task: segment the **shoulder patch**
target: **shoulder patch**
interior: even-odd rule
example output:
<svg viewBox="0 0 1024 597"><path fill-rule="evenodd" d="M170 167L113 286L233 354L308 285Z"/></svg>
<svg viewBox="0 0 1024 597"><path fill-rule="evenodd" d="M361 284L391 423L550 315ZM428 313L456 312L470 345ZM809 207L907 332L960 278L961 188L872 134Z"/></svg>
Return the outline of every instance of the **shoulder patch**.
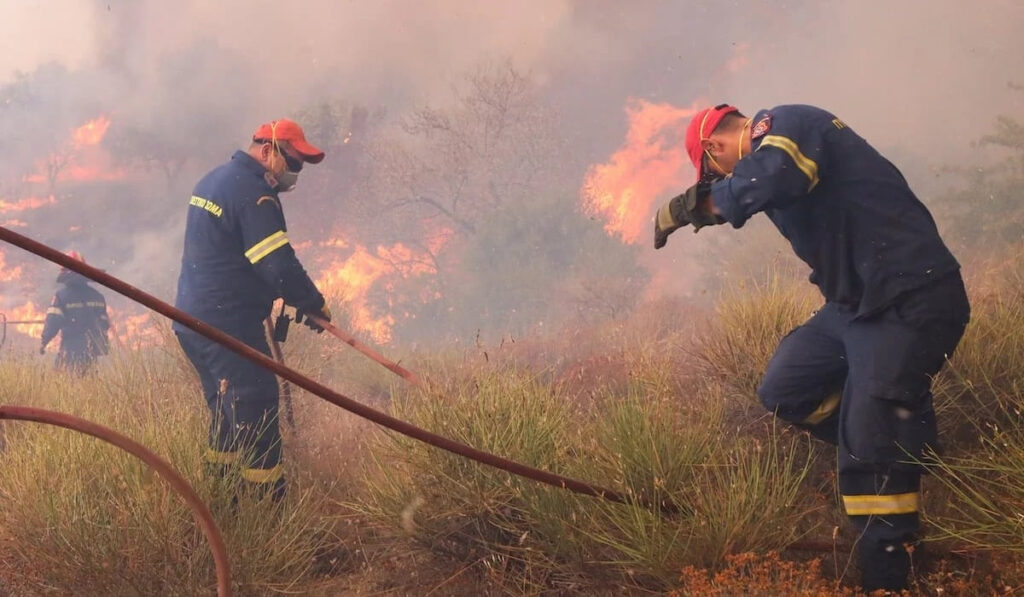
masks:
<svg viewBox="0 0 1024 597"><path fill-rule="evenodd" d="M751 140L757 139L765 135L771 129L771 115L767 115L763 117L752 127L750 135Z"/></svg>
<svg viewBox="0 0 1024 597"><path fill-rule="evenodd" d="M257 206L265 202L269 202L279 209L280 209L280 205L274 197L270 196L262 196L257 200L256 204Z"/></svg>

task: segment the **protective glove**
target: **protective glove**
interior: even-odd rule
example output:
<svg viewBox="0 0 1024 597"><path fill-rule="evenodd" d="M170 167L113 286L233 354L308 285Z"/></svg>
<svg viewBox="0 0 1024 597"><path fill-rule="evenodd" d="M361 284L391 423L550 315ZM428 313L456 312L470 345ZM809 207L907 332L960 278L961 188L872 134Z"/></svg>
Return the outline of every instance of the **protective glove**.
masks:
<svg viewBox="0 0 1024 597"><path fill-rule="evenodd" d="M318 312L308 313L301 309L297 308L295 319L296 323L302 323L318 334L323 332L325 329L308 316L313 315L330 322L332 317L332 315L325 303Z"/></svg>
<svg viewBox="0 0 1024 597"><path fill-rule="evenodd" d="M45 345L39 347L39 354L41 355L45 355L46 349Z"/></svg>
<svg viewBox="0 0 1024 597"><path fill-rule="evenodd" d="M689 224L694 226L695 232L704 226L722 224L725 220L716 214L706 212L697 208L700 203L709 200L710 184L702 180L689 188L685 192L673 198L658 210L655 220L654 243L655 250L665 246L668 236L676 230Z"/></svg>

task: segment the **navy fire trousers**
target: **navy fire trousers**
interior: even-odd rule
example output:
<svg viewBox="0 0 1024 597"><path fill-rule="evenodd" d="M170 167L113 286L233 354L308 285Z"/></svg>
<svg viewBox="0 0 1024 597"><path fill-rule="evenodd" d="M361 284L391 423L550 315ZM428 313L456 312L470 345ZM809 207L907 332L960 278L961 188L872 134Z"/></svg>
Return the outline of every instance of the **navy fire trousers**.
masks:
<svg viewBox="0 0 1024 597"><path fill-rule="evenodd" d="M269 492L279 498L284 489L283 469L281 464L282 450L278 414L278 384L274 374L224 347L191 331L176 331L179 343L199 375L205 399L211 414L209 438L206 460L212 469L223 469L241 461L241 477L261 493ZM242 332L232 334L244 343L268 356L270 352L262 326L247 326Z"/></svg>
<svg viewBox="0 0 1024 597"><path fill-rule="evenodd" d="M838 473L840 490L847 515L860 533L857 547L865 588L902 588L910 560L903 546L914 541L917 535L921 467L915 462L929 446L937 449L937 429L930 388L932 378L952 355L968 323L970 310L961 275L957 272L904 295L881 312L862 318L834 303L827 303L806 322L783 338L769 364L758 392L762 404L781 418L838 447Z"/></svg>

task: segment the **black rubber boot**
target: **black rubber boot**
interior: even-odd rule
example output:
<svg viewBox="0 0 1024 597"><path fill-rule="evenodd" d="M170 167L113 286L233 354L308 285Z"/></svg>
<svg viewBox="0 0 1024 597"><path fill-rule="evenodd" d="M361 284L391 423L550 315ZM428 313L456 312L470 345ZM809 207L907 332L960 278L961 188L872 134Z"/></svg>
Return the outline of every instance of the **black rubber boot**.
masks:
<svg viewBox="0 0 1024 597"><path fill-rule="evenodd" d="M861 574L861 584L864 591L869 592L881 589L899 592L910 587L908 583L911 570L911 557L906 546L912 544L909 539L905 541L880 540L876 542L868 541L866 537L858 543L858 557Z"/></svg>

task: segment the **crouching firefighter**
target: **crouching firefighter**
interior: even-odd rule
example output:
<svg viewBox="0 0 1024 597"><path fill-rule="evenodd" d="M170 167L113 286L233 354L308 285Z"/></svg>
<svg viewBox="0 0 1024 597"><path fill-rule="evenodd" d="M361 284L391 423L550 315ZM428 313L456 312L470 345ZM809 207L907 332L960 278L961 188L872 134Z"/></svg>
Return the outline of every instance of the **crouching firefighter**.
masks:
<svg viewBox="0 0 1024 597"><path fill-rule="evenodd" d="M307 312L329 321L331 316L324 299L300 263L288 239L281 195L293 189L304 163L320 163L325 154L306 141L302 128L291 120L279 120L259 126L246 151L238 150L228 162L212 170L198 182L188 202L182 267L178 282L176 307L221 330L266 355L270 355L263 322L270 313L273 301L279 297L297 309L299 322ZM240 466L242 479L250 494L281 499L285 489L278 415L278 386L275 374L177 323L173 327L183 351L197 371L211 416L206 464L208 472L222 476L232 466ZM324 331L307 317L304 323L318 332Z"/></svg>
<svg viewBox="0 0 1024 597"><path fill-rule="evenodd" d="M106 303L102 294L88 284L88 279L77 273L62 267L57 277L57 283L63 285L55 294L47 311L39 352L44 355L47 346L59 333L61 337L56 368L81 376L86 374L99 356L109 354L108 338L109 322ZM77 251L69 251L68 256L85 264L84 258Z"/></svg>
<svg viewBox="0 0 1024 597"><path fill-rule="evenodd" d="M655 225L655 248L663 247L670 232L691 223L696 228L726 222L739 229L757 212L764 212L811 270L811 280L820 290L826 302L810 319L783 338L770 361L758 391L762 404L781 418L838 447L839 486L845 511L857 532L856 546L864 590L899 590L907 588L912 548L919 538L920 458L937 445L937 429L930 382L957 346L969 319L969 306L957 261L942 241L930 213L912 191L899 170L842 121L823 109L804 105L786 105L760 111L748 119L732 106L721 105L697 112L688 128L685 147L698 174L698 183L660 209Z"/></svg>

